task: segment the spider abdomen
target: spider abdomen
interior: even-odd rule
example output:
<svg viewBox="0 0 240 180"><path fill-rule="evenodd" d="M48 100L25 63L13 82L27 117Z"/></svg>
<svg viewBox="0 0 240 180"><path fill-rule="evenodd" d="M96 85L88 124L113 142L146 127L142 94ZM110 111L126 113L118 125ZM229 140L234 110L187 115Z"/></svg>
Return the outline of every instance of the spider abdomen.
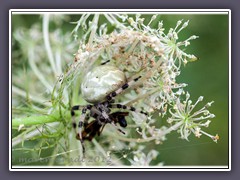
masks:
<svg viewBox="0 0 240 180"><path fill-rule="evenodd" d="M87 73L81 85L81 89L82 95L85 100L90 103L95 103L100 102L105 99L108 94L116 90L120 87L126 83L126 77L124 73L116 67L114 66L107 65L103 65L95 68L91 71Z"/></svg>

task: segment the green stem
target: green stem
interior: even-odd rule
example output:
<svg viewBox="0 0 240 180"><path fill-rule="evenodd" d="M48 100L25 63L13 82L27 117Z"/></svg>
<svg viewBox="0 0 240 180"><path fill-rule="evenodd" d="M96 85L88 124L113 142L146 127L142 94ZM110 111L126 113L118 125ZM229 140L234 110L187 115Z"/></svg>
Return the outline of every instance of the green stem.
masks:
<svg viewBox="0 0 240 180"><path fill-rule="evenodd" d="M43 115L35 116L24 117L12 119L12 127L19 127L21 125L28 126L41 124L54 122L58 122L62 120L60 116L60 113L56 112L55 113L47 115ZM70 112L65 111L67 112L64 113L66 118L70 118Z"/></svg>

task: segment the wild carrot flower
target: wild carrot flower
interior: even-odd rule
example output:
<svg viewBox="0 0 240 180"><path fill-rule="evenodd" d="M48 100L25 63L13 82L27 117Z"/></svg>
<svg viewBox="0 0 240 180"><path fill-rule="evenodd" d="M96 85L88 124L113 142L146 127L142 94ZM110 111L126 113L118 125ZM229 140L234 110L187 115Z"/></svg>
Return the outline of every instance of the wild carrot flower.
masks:
<svg viewBox="0 0 240 180"><path fill-rule="evenodd" d="M208 103L203 107L201 109L197 110L196 109L197 104L203 100L203 96L200 96L197 101L193 104L192 105L192 101L188 98L190 98L190 95L187 91L186 95L186 99L182 102L180 101L180 97L178 97L174 103L172 108L168 110L172 116L167 119L168 124L177 124L178 126L178 131L180 134L182 139L184 139L188 140L188 138L191 133L195 134L195 136L199 138L203 134L209 137L216 143L219 138L218 134L214 136L209 134L202 130L202 128L206 127L206 129L209 125L211 121L209 120L215 117L215 115L210 113L207 109L212 105L213 101L212 101Z"/></svg>

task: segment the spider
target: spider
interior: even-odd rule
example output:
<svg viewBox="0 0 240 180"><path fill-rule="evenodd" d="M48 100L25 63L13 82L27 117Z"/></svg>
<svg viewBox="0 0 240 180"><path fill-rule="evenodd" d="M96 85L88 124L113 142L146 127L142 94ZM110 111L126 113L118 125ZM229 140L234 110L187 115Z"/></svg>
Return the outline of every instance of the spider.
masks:
<svg viewBox="0 0 240 180"><path fill-rule="evenodd" d="M124 90L128 88L142 77L140 76L128 82L127 82L125 74L115 66L107 65L109 60L99 66L95 68L91 71L87 73L81 85L81 90L83 98L89 103L86 106L76 105L71 108L72 124L74 129L76 133L76 138L80 141L82 146L83 154L85 153L84 140L88 140L91 141L97 134L99 137L106 124L110 124L116 128L121 133L125 134L125 132L120 129L117 124L124 128L128 125L125 117L129 115L129 112L126 112L126 110L138 112L142 114L147 115L147 113L143 111L138 111L133 107L120 104L116 104L114 100L116 96L123 92ZM78 123L76 123L75 116L75 110L83 110ZM110 113L113 108L121 110L116 112ZM94 120L89 123L88 121L91 116ZM122 110L125 110L124 113Z"/></svg>

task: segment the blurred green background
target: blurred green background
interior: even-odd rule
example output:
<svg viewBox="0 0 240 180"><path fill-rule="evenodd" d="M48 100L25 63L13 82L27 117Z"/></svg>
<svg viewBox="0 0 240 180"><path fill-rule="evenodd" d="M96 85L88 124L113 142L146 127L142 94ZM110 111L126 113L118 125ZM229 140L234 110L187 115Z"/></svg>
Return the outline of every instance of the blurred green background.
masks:
<svg viewBox="0 0 240 180"><path fill-rule="evenodd" d="M212 141L206 136L202 135L200 139L191 136L189 142L176 138L180 135L174 132L167 136L168 140L163 143L159 148L161 160L165 162L165 165L228 165L228 125L229 121L228 117L229 113L228 109L229 79L229 36L228 15L164 15L160 17L163 21L166 29L170 27L174 27L177 21L181 19L189 20L189 26L179 35L180 39L185 39L192 35L196 35L200 38L190 42L192 43L186 51L197 56L199 60L188 64L182 68L182 72L178 79L180 82L184 82L189 85L185 89L191 93L191 99L196 101L200 95L204 96L204 100L201 105L213 100L215 103L208 109L217 116L212 121L209 128L205 130L213 135L219 134L220 138L217 144Z"/></svg>
<svg viewBox="0 0 240 180"><path fill-rule="evenodd" d="M199 96L204 96L204 100L198 107L200 108L208 102L215 101L215 103L208 109L216 115L209 127L206 131L213 135L219 134L220 138L217 144L204 135L199 139L191 135L188 142L185 140L181 140L176 132L167 135L167 141L157 147L157 148L160 153L159 159L156 159L155 162L163 161L165 165L228 165L228 112L228 98L229 89L228 85L229 81L229 61L228 57L229 53L228 20L228 15L161 15L159 20L163 20L165 30L165 34L171 28L175 27L177 21L182 19L186 21L189 20L189 26L179 34L179 39L182 40L186 39L192 35L196 35L200 38L190 42L192 45L187 48L186 52L196 55L200 60L188 64L184 67L182 67L182 72L178 79L178 82L183 82L189 85L186 89L191 95L191 100L196 101ZM41 23L40 17L36 15L14 15L12 19L12 30L22 27L30 28L32 24L37 22ZM72 31L74 27L70 22L79 20L79 16L73 15L69 16L69 20L62 24L63 31ZM19 63L13 62L13 66L15 65L19 67Z"/></svg>

